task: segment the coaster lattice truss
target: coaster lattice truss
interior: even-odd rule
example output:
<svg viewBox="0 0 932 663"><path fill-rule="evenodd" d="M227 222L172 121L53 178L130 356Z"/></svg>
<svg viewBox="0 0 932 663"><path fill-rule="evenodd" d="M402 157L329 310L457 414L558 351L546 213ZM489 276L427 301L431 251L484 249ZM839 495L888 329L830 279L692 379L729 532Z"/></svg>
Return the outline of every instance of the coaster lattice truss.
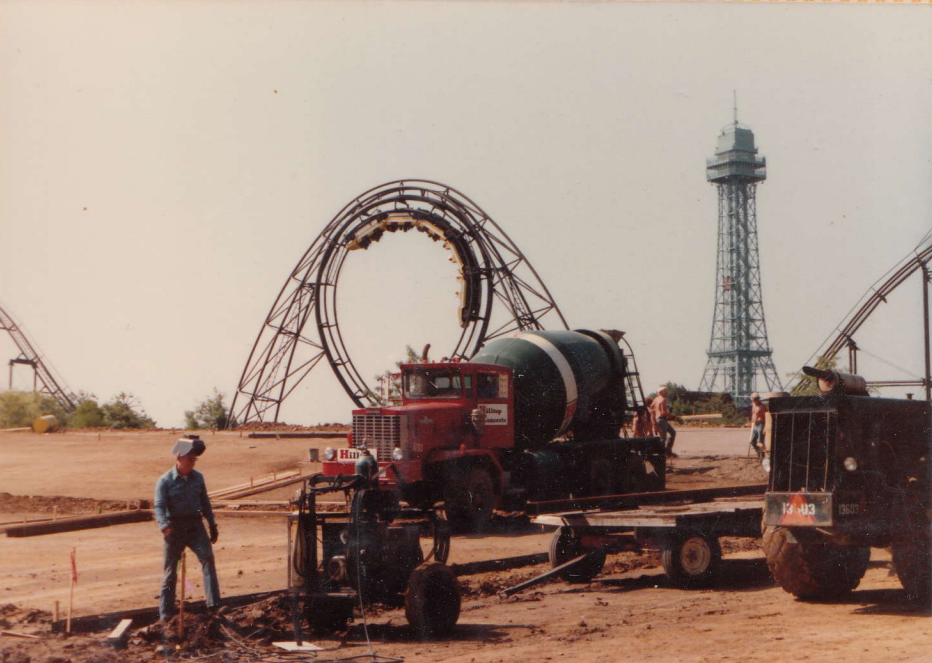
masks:
<svg viewBox="0 0 932 663"><path fill-rule="evenodd" d="M468 359L488 340L517 331L544 329L547 323L567 328L566 321L542 280L522 252L494 220L462 193L435 181L399 180L370 189L345 206L325 227L289 275L259 332L241 376L230 409L231 425L257 421L278 421L282 403L321 361L327 362L353 402L359 407L375 404L375 394L354 365L339 328L337 310L339 277L351 251L366 249L386 232L422 231L449 249L459 269L460 289L459 321L462 329L457 345L445 354L452 359ZM496 313L496 327L492 321L495 304L504 313Z"/></svg>

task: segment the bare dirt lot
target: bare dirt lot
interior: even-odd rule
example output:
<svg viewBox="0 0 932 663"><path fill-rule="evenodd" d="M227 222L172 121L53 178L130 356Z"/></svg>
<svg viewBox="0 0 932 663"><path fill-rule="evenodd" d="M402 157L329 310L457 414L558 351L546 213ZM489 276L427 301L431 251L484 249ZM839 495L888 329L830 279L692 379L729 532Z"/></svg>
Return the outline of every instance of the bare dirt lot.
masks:
<svg viewBox="0 0 932 663"><path fill-rule="evenodd" d="M833 603L802 603L772 584L756 542L727 539L721 579L713 589L694 591L675 590L666 580L655 553L611 555L601 576L587 586L553 581L504 600L496 592L541 573L549 567L542 565L461 578L464 601L459 622L451 637L421 643L407 627L402 610L380 610L358 619L342 637L314 639L325 648L318 661L371 654L413 661L462 661L468 663L535 660L630 661L930 661L932 630L929 610L908 606L896 577L891 575L887 551L873 550L871 566L859 588L847 599ZM64 613L69 594L70 550L76 550L79 579L74 598L74 616L155 606L160 579L161 545L152 522L34 537L0 539L0 631L39 636L37 640L0 635L0 660L4 663L45 663L156 660L155 644L135 635L126 650L116 652L100 643L107 632L67 637L48 632L56 600ZM0 522L120 509L128 503L150 498L155 479L171 465L170 448L178 432L0 434ZM221 587L225 596L284 589L286 530L283 516L243 516L219 515L220 537L216 550ZM337 444L337 440L250 439L237 433L206 434L208 449L199 464L211 490L246 483L252 478L295 469L307 458L307 448ZM747 455L747 430L682 430L676 444L681 455L669 475L669 488L685 488L765 482L764 473ZM287 607L279 600L229 611L224 617L231 630L214 633L214 660L269 660L268 640L288 638ZM551 534L517 520L505 520L492 534L455 536L449 562L460 563L546 551ZM189 577L193 599L203 597L199 569L191 558ZM283 500L293 493L294 487L256 496L255 500Z"/></svg>

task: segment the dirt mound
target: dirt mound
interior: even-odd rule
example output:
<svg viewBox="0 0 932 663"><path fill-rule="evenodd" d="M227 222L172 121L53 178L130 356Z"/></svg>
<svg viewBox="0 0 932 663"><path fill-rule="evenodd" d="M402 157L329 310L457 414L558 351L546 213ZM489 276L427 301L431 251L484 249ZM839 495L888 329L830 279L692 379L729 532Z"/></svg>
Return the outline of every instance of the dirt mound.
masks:
<svg viewBox="0 0 932 663"><path fill-rule="evenodd" d="M57 513L61 515L74 515L93 514L125 510L129 508L137 508L140 504L118 501L96 500L88 498L78 498L58 496L18 496L3 492L0 496L0 513Z"/></svg>

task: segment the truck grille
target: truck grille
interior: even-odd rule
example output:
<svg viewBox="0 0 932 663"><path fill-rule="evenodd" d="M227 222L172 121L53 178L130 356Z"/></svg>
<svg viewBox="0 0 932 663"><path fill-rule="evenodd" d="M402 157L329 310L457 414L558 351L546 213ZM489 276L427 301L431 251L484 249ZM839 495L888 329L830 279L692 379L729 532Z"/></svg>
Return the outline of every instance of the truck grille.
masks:
<svg viewBox="0 0 932 663"><path fill-rule="evenodd" d="M773 471L770 490L774 492L817 492L830 491L834 480L833 461L838 418L836 411L795 411L772 414L772 459Z"/></svg>
<svg viewBox="0 0 932 663"><path fill-rule="evenodd" d="M355 448L367 448L374 453L378 461L390 461L393 449L402 445L402 436L401 415L363 414L353 414L353 436Z"/></svg>

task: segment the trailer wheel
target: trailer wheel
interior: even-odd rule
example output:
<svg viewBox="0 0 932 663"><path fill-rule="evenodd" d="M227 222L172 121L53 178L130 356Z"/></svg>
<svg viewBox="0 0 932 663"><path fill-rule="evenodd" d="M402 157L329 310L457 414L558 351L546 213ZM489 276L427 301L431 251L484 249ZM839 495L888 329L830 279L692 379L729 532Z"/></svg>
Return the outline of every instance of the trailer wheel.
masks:
<svg viewBox="0 0 932 663"><path fill-rule="evenodd" d="M444 509L447 519L456 530L484 531L491 520L495 496L492 481L488 472L482 468L473 468L466 472L455 474L449 481L444 494Z"/></svg>
<svg viewBox="0 0 932 663"><path fill-rule="evenodd" d="M589 478L588 495L593 496L602 496L614 494L615 485L614 478L614 471L611 463L606 458L595 458L590 465Z"/></svg>
<svg viewBox="0 0 932 663"><path fill-rule="evenodd" d="M579 539L570 528L561 527L552 537L548 553L549 561L553 569L560 566L586 552L582 546ZM604 549L598 549L591 552L588 559L560 573L560 577L565 581L572 584L588 583L600 573L604 565L606 554Z"/></svg>
<svg viewBox="0 0 932 663"><path fill-rule="evenodd" d="M408 623L422 639L445 635L452 631L458 619L461 606L461 598L459 585L450 567L438 562L430 562L419 565L411 574L404 597L405 613Z"/></svg>
<svg viewBox="0 0 932 663"><path fill-rule="evenodd" d="M692 534L672 538L666 542L662 549L661 559L664 570L669 579L678 587L687 588L707 586L713 579L721 559L721 550L717 537L698 534Z"/></svg>
<svg viewBox="0 0 932 663"><path fill-rule="evenodd" d="M825 543L800 540L786 527L767 527L763 535L763 547L771 574L784 590L804 600L829 598L843 595L855 589L866 571L870 556L870 547L841 546Z"/></svg>
<svg viewBox="0 0 932 663"><path fill-rule="evenodd" d="M914 536L907 536L894 542L892 551L894 566L898 577L905 590L909 601L921 604L928 604L932 598L932 544L932 533L927 525L924 532L919 532Z"/></svg>

